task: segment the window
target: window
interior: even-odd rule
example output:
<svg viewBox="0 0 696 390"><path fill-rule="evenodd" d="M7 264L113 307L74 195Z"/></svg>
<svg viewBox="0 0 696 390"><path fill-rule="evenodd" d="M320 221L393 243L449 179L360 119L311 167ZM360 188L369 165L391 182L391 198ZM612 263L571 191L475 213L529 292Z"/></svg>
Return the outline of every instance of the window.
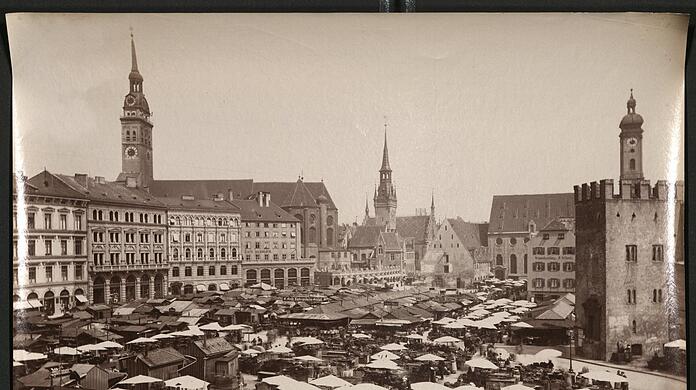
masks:
<svg viewBox="0 0 696 390"><path fill-rule="evenodd" d="M120 240L120 233L112 232L109 234L110 238L110 242L114 243L118 243Z"/></svg>
<svg viewBox="0 0 696 390"><path fill-rule="evenodd" d="M36 283L36 267L29 267L28 274L29 282L32 283Z"/></svg>
<svg viewBox="0 0 696 390"><path fill-rule="evenodd" d="M550 239L550 235L548 233L544 233L542 237L543 240L548 240Z"/></svg>
<svg viewBox="0 0 696 390"><path fill-rule="evenodd" d="M541 278L537 278L533 280L533 286L536 288L544 288L545 282L545 280Z"/></svg>
<svg viewBox="0 0 696 390"><path fill-rule="evenodd" d="M200 266L198 266L197 269L197 276L204 276L204 267Z"/></svg>
<svg viewBox="0 0 696 390"><path fill-rule="evenodd" d="M77 264L74 266L75 278L77 280L82 280L83 276L83 271L82 264Z"/></svg>
<svg viewBox="0 0 696 390"><path fill-rule="evenodd" d="M543 247L533 247L532 252L533 250L533 255L545 255L545 248Z"/></svg>
<svg viewBox="0 0 696 390"><path fill-rule="evenodd" d="M74 215L74 224L75 230L82 230L82 215Z"/></svg>
<svg viewBox="0 0 696 390"><path fill-rule="evenodd" d="M67 215L63 214L62 213L59 217L59 229L62 230L67 230Z"/></svg>
<svg viewBox="0 0 696 390"><path fill-rule="evenodd" d="M499 255L496 255L496 265L503 265L503 258L501 254L497 254Z"/></svg>
<svg viewBox="0 0 696 390"><path fill-rule="evenodd" d="M637 246L635 245L626 245L626 261L631 262L637 262Z"/></svg>
<svg viewBox="0 0 696 390"><path fill-rule="evenodd" d="M184 241L188 243L192 242L191 241L191 235L190 233L186 233L184 237Z"/></svg>
<svg viewBox="0 0 696 390"><path fill-rule="evenodd" d="M47 230L51 230L52 228L52 216L50 213L46 213L44 216L44 228Z"/></svg>
<svg viewBox="0 0 696 390"><path fill-rule="evenodd" d="M255 242L255 249L260 249L260 242L256 241L258 242Z"/></svg>
<svg viewBox="0 0 696 390"><path fill-rule="evenodd" d="M635 320L633 320L632 323L632 331L635 335L637 332L637 324ZM630 161L634 161L633 159Z"/></svg>
<svg viewBox="0 0 696 390"><path fill-rule="evenodd" d="M47 256L52 255L52 241L50 240L45 240L45 255Z"/></svg>
<svg viewBox="0 0 696 390"><path fill-rule="evenodd" d="M126 253L126 264L135 264L135 253L129 252L131 253Z"/></svg>
<svg viewBox="0 0 696 390"><path fill-rule="evenodd" d="M140 236L140 242L143 243L149 243L149 234L147 233L141 233Z"/></svg>
<svg viewBox="0 0 696 390"><path fill-rule="evenodd" d="M200 261L203 257L203 250L202 248L198 248L197 251L197 257Z"/></svg>
<svg viewBox="0 0 696 390"><path fill-rule="evenodd" d="M226 250L225 248L221 248L220 251L220 257L221 259L225 259L226 257Z"/></svg>
<svg viewBox="0 0 696 390"><path fill-rule="evenodd" d="M636 290L634 289L628 289L627 291L627 295L628 301L627 299L628 304L635 304L637 303L636 296Z"/></svg>
<svg viewBox="0 0 696 390"><path fill-rule="evenodd" d="M443 267L443 273L448 274L446 273L450 273L450 264L445 264Z"/></svg>
<svg viewBox="0 0 696 390"><path fill-rule="evenodd" d="M559 241L560 240L563 240L565 238L565 234L563 233L559 233L557 237Z"/></svg>
<svg viewBox="0 0 696 390"><path fill-rule="evenodd" d="M191 277L192 275L192 268L188 266L186 267L185 268L185 276L187 277Z"/></svg>
<svg viewBox="0 0 696 390"><path fill-rule="evenodd" d="M213 276L217 273L216 272L215 266L210 266L209 269L209 275Z"/></svg>
<svg viewBox="0 0 696 390"><path fill-rule="evenodd" d="M179 267L173 267L172 270L172 277L179 277Z"/></svg>
<svg viewBox="0 0 696 390"><path fill-rule="evenodd" d="M235 259L237 258L237 252L236 248L233 248L231 254L232 252L232 258Z"/></svg>
<svg viewBox="0 0 696 390"><path fill-rule="evenodd" d="M575 268L573 262L566 262L564 263L563 264L563 271L566 272L573 272Z"/></svg>
<svg viewBox="0 0 696 390"><path fill-rule="evenodd" d="M210 248L209 251L209 257L210 259L214 259L215 257L215 250L214 248Z"/></svg>
<svg viewBox="0 0 696 390"><path fill-rule="evenodd" d="M236 265L232 265L234 266L231 266L231 275L237 275L238 273L238 267Z"/></svg>
<svg viewBox="0 0 696 390"><path fill-rule="evenodd" d="M45 266L45 273L46 281L48 282L52 282L53 278L53 267L51 266Z"/></svg>
<svg viewBox="0 0 696 390"><path fill-rule="evenodd" d="M524 254L523 262L523 266L524 274L527 274L528 272L528 255L526 254Z"/></svg>
<svg viewBox="0 0 696 390"><path fill-rule="evenodd" d="M36 250L35 252L36 247L35 240L28 240L28 255L31 256L35 256Z"/></svg>
<svg viewBox="0 0 696 390"><path fill-rule="evenodd" d="M162 243L162 234L160 233L153 233L153 242L156 243Z"/></svg>
<svg viewBox="0 0 696 390"><path fill-rule="evenodd" d="M556 262L550 262L548 265L548 271L555 272L559 271L560 269L560 263Z"/></svg>
<svg viewBox="0 0 696 390"><path fill-rule="evenodd" d="M149 253L141 253L141 264L149 264Z"/></svg>
<svg viewBox="0 0 696 390"><path fill-rule="evenodd" d="M512 237L513 238L510 238L509 242L511 246L512 246L516 245L517 241L516 238Z"/></svg>
<svg viewBox="0 0 696 390"><path fill-rule="evenodd" d="M62 240L60 241L61 251L61 255L63 256L67 255L67 250L68 244L67 240Z"/></svg>
<svg viewBox="0 0 696 390"><path fill-rule="evenodd" d="M82 255L83 247L82 242L83 244L83 240L80 238L75 238L74 241L74 254L77 255Z"/></svg>
<svg viewBox="0 0 696 390"><path fill-rule="evenodd" d="M655 261L662 261L664 260L663 253L663 245L653 245L652 248L652 260Z"/></svg>
<svg viewBox="0 0 696 390"><path fill-rule="evenodd" d="M575 280L573 279L565 279L563 285L564 283L564 288L569 289L570 289L574 288L575 282L574 284Z"/></svg>
<svg viewBox="0 0 696 390"><path fill-rule="evenodd" d="M555 278L551 278L553 279L549 279L549 287L552 288L559 288L560 286L560 280Z"/></svg>
<svg viewBox="0 0 696 390"><path fill-rule="evenodd" d="M33 213L27 213L27 228L30 229L35 229L35 214Z"/></svg>
<svg viewBox="0 0 696 390"><path fill-rule="evenodd" d="M224 242L222 243L226 242L226 234L222 233L221 235L220 233L220 242Z"/></svg>
<svg viewBox="0 0 696 390"><path fill-rule="evenodd" d="M502 245L503 241L502 238L498 237L497 239L496 237L496 245Z"/></svg>
<svg viewBox="0 0 696 390"><path fill-rule="evenodd" d="M560 253L560 248L558 247L549 247L547 251L547 254L550 255L559 255Z"/></svg>
<svg viewBox="0 0 696 390"><path fill-rule="evenodd" d="M264 260L267 261L269 260L269 254L264 254Z"/></svg>
<svg viewBox="0 0 696 390"><path fill-rule="evenodd" d="M67 281L68 279L68 266L66 265L62 265L61 268L61 277L62 281Z"/></svg>
<svg viewBox="0 0 696 390"><path fill-rule="evenodd" d="M510 263L510 273L516 274L518 270L517 269L517 258L515 254L511 254L509 259Z"/></svg>
<svg viewBox="0 0 696 390"><path fill-rule="evenodd" d="M223 276L227 274L227 270L226 266L222 265L220 268L220 275Z"/></svg>
<svg viewBox="0 0 696 390"><path fill-rule="evenodd" d="M629 160L629 169L631 170L635 170L636 168L636 160L632 158L632 159ZM634 332L635 334L635 329Z"/></svg>
<svg viewBox="0 0 696 390"><path fill-rule="evenodd" d="M662 302L662 289L658 289L658 302Z"/></svg>
<svg viewBox="0 0 696 390"><path fill-rule="evenodd" d="M565 255L574 255L575 253L575 247L563 247L562 254Z"/></svg>
<svg viewBox="0 0 696 390"><path fill-rule="evenodd" d="M545 269L545 264L542 262L534 262L533 265L533 271L538 272L543 272Z"/></svg>

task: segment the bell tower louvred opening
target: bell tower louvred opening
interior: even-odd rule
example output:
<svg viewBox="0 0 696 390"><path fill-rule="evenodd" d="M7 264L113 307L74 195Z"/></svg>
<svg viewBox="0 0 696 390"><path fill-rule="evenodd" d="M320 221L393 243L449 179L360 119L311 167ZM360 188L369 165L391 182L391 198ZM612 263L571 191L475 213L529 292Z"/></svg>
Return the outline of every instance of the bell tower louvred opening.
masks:
<svg viewBox="0 0 696 390"><path fill-rule="evenodd" d="M151 114L143 89L143 78L139 71L133 34L131 33L131 70L128 76L129 82L129 91L124 99L123 110L121 118L121 145L122 170L117 181L135 182L138 187L148 189L153 177L152 129L153 125L150 118Z"/></svg>

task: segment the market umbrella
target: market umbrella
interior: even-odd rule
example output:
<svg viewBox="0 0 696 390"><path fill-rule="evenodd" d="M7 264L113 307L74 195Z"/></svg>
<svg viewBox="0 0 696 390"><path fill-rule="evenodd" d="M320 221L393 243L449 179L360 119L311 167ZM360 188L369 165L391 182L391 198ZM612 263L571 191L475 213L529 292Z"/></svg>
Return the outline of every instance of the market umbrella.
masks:
<svg viewBox="0 0 696 390"><path fill-rule="evenodd" d="M251 348L249 349L248 349L241 351L242 354L249 355L256 355L261 353L261 352L255 349Z"/></svg>
<svg viewBox="0 0 696 390"><path fill-rule="evenodd" d="M311 384L317 386L330 388L334 389L340 387L349 387L353 384L333 375L328 375L323 377L315 379L309 382Z"/></svg>
<svg viewBox="0 0 696 390"><path fill-rule="evenodd" d="M535 363L545 361L534 355L528 354L517 354L516 357L516 361L520 363L522 365L529 365Z"/></svg>
<svg viewBox="0 0 696 390"><path fill-rule="evenodd" d="M502 386L501 390L535 390L534 388L526 386L521 383L517 383L519 384L514 384L509 386L503 387Z"/></svg>
<svg viewBox="0 0 696 390"><path fill-rule="evenodd" d="M375 384L367 383L362 383L351 386L347 386L336 389L338 390L389 390L386 388Z"/></svg>
<svg viewBox="0 0 696 390"><path fill-rule="evenodd" d="M117 383L120 384L127 384L131 385L142 384L154 383L163 382L163 380L158 378L154 378L149 376L143 375L137 375L137 376L130 378L124 380L120 382Z"/></svg>
<svg viewBox="0 0 696 390"><path fill-rule="evenodd" d="M443 317L442 319L435 321L432 322L433 324L444 325L455 321L455 319L448 317Z"/></svg>
<svg viewBox="0 0 696 390"><path fill-rule="evenodd" d="M494 350L498 357L504 360L509 358L510 356L510 352L502 348L497 348Z"/></svg>
<svg viewBox="0 0 696 390"><path fill-rule="evenodd" d="M178 377L167 380L164 382L165 386L185 390L207 390L208 386L210 383L192 376L188 375Z"/></svg>
<svg viewBox="0 0 696 390"><path fill-rule="evenodd" d="M406 336L405 337L405 338L413 340L420 339L418 340L423 340L426 338L422 335L414 334L410 334Z"/></svg>
<svg viewBox="0 0 696 390"><path fill-rule="evenodd" d="M452 389L455 390L484 390L484 389L480 387L475 387L477 386L473 385L469 384L471 385L465 385Z"/></svg>
<svg viewBox="0 0 696 390"><path fill-rule="evenodd" d="M372 361L373 360L378 360L382 359L395 360L400 359L400 357L392 352L391 352L387 350L383 350L371 356Z"/></svg>
<svg viewBox="0 0 696 390"><path fill-rule="evenodd" d="M294 351L293 350L287 347L280 345L276 346L275 346L267 350L267 352L283 354L287 353L291 353Z"/></svg>
<svg viewBox="0 0 696 390"><path fill-rule="evenodd" d="M53 351L55 354L69 356L77 356L82 354L81 351L71 347L63 346L64 347L55 348Z"/></svg>
<svg viewBox="0 0 696 390"><path fill-rule="evenodd" d="M140 344L153 343L157 341L150 338L143 337L139 337L126 343L127 344Z"/></svg>
<svg viewBox="0 0 696 390"><path fill-rule="evenodd" d="M416 358L415 360L420 361L444 361L445 359L439 356L432 354L426 354Z"/></svg>
<svg viewBox="0 0 696 390"><path fill-rule="evenodd" d="M220 326L218 322L213 322L202 326L199 328L200 330L215 331L221 331L225 330L225 328L221 326Z"/></svg>
<svg viewBox="0 0 696 390"><path fill-rule="evenodd" d="M15 349L13 352L13 360L20 362L47 359L48 357L41 353L28 352L28 351L20 349L20 350Z"/></svg>
<svg viewBox="0 0 696 390"><path fill-rule="evenodd" d="M190 335L195 336L202 336L206 335L201 331L199 327L195 326L189 326L189 330L187 331Z"/></svg>
<svg viewBox="0 0 696 390"><path fill-rule="evenodd" d="M609 382L613 384L616 383L628 382L628 379L611 372L605 371L591 371L580 375L586 378L598 381Z"/></svg>
<svg viewBox="0 0 696 390"><path fill-rule="evenodd" d="M378 359L380 360L375 360L370 363L365 366L369 368L379 369L396 370L400 369L400 367L394 361L386 359Z"/></svg>
<svg viewBox="0 0 696 390"><path fill-rule="evenodd" d="M25 365L21 363L16 361L13 361L13 368L16 367L20 367Z"/></svg>
<svg viewBox="0 0 696 390"><path fill-rule="evenodd" d="M308 362L322 362L323 360L319 358L309 355L303 355L305 356L295 357L296 361L297 360Z"/></svg>
<svg viewBox="0 0 696 390"><path fill-rule="evenodd" d="M559 357L562 355L562 352L554 349L544 349L539 351L534 355L537 357L541 359L545 359L546 360Z"/></svg>
<svg viewBox="0 0 696 390"><path fill-rule="evenodd" d="M492 316L497 317L506 317L511 316L509 315L511 314L506 311L500 311L492 314Z"/></svg>
<svg viewBox="0 0 696 390"><path fill-rule="evenodd" d="M109 340L95 344L96 347L105 348L110 348L119 349L124 348L123 345L120 344L112 341L107 341Z"/></svg>
<svg viewBox="0 0 696 390"><path fill-rule="evenodd" d="M473 368L490 369L497 370L499 367L493 363L486 359L482 358L478 357L480 358L474 358L469 360L465 362L466 365Z"/></svg>
<svg viewBox="0 0 696 390"><path fill-rule="evenodd" d="M108 348L95 344L84 344L86 345L79 346L78 345L77 350L84 352L100 351L104 351Z"/></svg>
<svg viewBox="0 0 696 390"><path fill-rule="evenodd" d="M408 349L401 344L391 343L380 347L380 349L390 351L398 351Z"/></svg>
<svg viewBox="0 0 696 390"><path fill-rule="evenodd" d="M314 385L310 384L306 382L298 381L294 382L296 383L285 383L277 386L277 390L321 390L320 388Z"/></svg>
<svg viewBox="0 0 696 390"><path fill-rule="evenodd" d="M463 341L459 339L451 336L444 336L434 340L434 343L441 344L447 344L460 342Z"/></svg>
<svg viewBox="0 0 696 390"><path fill-rule="evenodd" d="M309 336L310 337L299 337L294 339L292 343L293 344L313 345L317 345L325 343L323 341L317 338Z"/></svg>
<svg viewBox="0 0 696 390"><path fill-rule="evenodd" d="M416 383L412 383L411 385L411 389L414 390L451 390L451 389L441 384L436 383L432 382L420 382Z"/></svg>
<svg viewBox="0 0 696 390"><path fill-rule="evenodd" d="M351 335L353 338L362 339L370 339L373 338L369 335L362 333L356 333Z"/></svg>
<svg viewBox="0 0 696 390"><path fill-rule="evenodd" d="M262 382L266 383L271 385L278 386L285 384L293 384L298 382L294 379L290 377L283 375L275 375L277 376L273 376L262 379Z"/></svg>
<svg viewBox="0 0 696 390"><path fill-rule="evenodd" d="M525 322L521 321L512 324L511 327L518 328L533 328L533 326Z"/></svg>
<svg viewBox="0 0 696 390"><path fill-rule="evenodd" d="M242 324L232 324L227 326L226 326L222 329L225 331L232 331L245 330L252 329L250 326Z"/></svg>
<svg viewBox="0 0 696 390"><path fill-rule="evenodd" d="M682 339L678 339L664 344L664 347L669 348L678 348L682 350L686 351L687 347L686 346L686 341Z"/></svg>

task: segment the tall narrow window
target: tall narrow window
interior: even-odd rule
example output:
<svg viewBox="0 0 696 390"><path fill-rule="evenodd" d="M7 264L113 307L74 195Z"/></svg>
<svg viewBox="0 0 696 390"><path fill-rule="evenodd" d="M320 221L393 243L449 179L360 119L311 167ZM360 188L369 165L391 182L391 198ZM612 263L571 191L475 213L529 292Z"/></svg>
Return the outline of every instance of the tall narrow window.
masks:
<svg viewBox="0 0 696 390"><path fill-rule="evenodd" d="M630 170L635 170L636 168L636 163L635 159L630 159L629 164Z"/></svg>
<svg viewBox="0 0 696 390"><path fill-rule="evenodd" d="M631 262L637 262L637 246L635 245L626 245L626 261Z"/></svg>

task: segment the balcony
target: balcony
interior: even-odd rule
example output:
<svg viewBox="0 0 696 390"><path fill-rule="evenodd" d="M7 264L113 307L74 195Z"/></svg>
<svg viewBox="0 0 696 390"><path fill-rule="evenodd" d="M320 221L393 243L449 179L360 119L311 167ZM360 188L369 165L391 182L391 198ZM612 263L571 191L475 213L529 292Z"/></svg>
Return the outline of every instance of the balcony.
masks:
<svg viewBox="0 0 696 390"><path fill-rule="evenodd" d="M162 269L168 269L169 267L167 262L156 263L151 261L149 264L142 264L138 263L132 264L123 263L113 264L102 264L96 265L93 263L90 264L90 270L97 272L107 272L130 271L140 271Z"/></svg>

